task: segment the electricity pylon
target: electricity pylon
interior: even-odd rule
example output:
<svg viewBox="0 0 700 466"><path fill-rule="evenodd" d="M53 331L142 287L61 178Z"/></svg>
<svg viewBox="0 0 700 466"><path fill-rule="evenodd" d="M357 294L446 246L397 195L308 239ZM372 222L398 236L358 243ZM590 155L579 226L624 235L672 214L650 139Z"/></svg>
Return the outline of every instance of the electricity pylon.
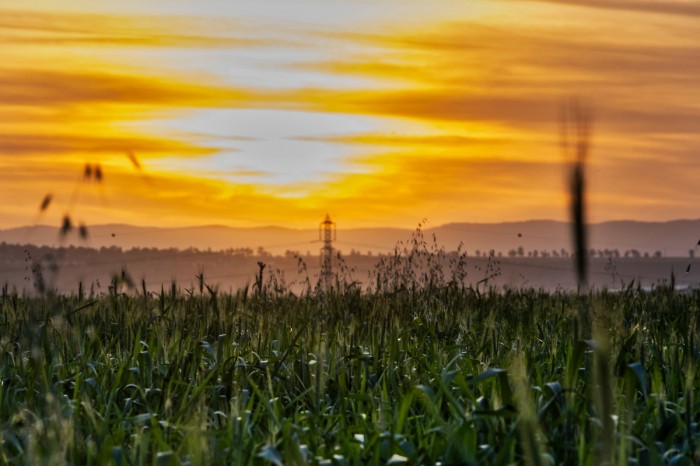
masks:
<svg viewBox="0 0 700 466"><path fill-rule="evenodd" d="M331 220L329 215L327 214L324 221L319 224L319 239L324 243L320 250L321 281L324 285L329 286L332 284L333 278L333 250L332 241L336 239L336 224Z"/></svg>

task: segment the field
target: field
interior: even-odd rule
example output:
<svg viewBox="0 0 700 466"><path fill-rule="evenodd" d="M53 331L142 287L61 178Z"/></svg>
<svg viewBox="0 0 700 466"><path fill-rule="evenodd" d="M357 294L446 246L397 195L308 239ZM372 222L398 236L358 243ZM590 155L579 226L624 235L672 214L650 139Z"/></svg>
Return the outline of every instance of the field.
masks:
<svg viewBox="0 0 700 466"><path fill-rule="evenodd" d="M298 297L263 286L222 294L202 281L192 290L165 289L153 294L139 292L65 295L19 296L5 289L2 295L0 358L1 464L115 464L119 465L214 464L618 464L692 464L700 461L697 359L699 296L661 288L649 293L632 288L622 292L560 293L466 287L450 283L414 280L369 293L349 284L331 289L317 288Z"/></svg>

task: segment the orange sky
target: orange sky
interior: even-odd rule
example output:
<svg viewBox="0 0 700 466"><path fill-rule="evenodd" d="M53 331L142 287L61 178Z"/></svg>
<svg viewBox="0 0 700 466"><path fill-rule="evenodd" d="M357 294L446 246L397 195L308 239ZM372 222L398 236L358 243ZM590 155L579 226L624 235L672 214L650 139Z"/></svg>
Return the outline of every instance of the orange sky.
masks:
<svg viewBox="0 0 700 466"><path fill-rule="evenodd" d="M313 229L328 211L340 226L413 226L426 217L431 226L452 222L496 222L538 218L567 219L564 158L559 148L558 113L563 101L575 95L595 110L590 170L590 220L698 218L700 175L700 5L691 1L477 0L374 0L213 1L167 0L108 2L42 1L25 4L0 0L0 166L4 198L0 228L38 223L59 224L64 213L85 224L124 223L162 226L220 224L236 226L277 225ZM105 176L102 183L82 179L84 164L101 165ZM55 201L40 215L38 205L48 192ZM139 159L141 171L127 158L130 151Z"/></svg>

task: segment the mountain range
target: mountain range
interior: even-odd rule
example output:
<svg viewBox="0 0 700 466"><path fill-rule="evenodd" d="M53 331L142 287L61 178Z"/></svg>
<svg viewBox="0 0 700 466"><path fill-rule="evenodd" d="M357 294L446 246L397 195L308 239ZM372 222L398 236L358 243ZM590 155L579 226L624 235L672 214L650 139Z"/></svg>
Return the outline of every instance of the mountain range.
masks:
<svg viewBox="0 0 700 466"><path fill-rule="evenodd" d="M87 238L83 239L74 230L62 237L57 227L44 225L30 226L0 230L0 241L9 244L30 244L51 246L118 247L125 250L135 248L221 250L251 248L255 254L261 248L274 255L282 255L290 251L316 255L322 244L318 229L293 229L275 226L244 228L221 226L207 226L167 228L135 226L122 224L88 225ZM451 252L461 245L471 255L484 254L492 250L505 256L519 251L525 255L537 250L539 255L570 249L570 225L565 222L546 220L533 220L519 222L497 223L455 223L421 229L422 238L430 248L433 243ZM700 219L661 222L611 221L589 225L589 247L598 251L617 251L621 256L626 252L634 254L659 254L665 257L687 257L700 238ZM355 251L363 254L391 253L397 245L410 244L417 230L394 228L365 228L347 229L337 228L334 246L345 254Z"/></svg>

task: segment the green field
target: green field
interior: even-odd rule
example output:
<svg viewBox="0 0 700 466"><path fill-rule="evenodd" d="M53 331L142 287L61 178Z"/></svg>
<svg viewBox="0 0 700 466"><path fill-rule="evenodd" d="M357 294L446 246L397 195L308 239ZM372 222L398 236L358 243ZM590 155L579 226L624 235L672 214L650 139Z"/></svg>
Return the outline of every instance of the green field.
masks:
<svg viewBox="0 0 700 466"><path fill-rule="evenodd" d="M0 317L0 378L1 464L322 464L333 465L370 464L692 464L700 461L697 359L700 354L697 323L700 296L663 290L646 293L632 289L619 293L598 292L585 295L466 288L456 285L414 284L382 292L361 291L350 285L329 291L316 290L297 296L273 289L221 294L205 285L189 291L167 290L145 294L136 290L97 296L22 296L3 290Z"/></svg>

